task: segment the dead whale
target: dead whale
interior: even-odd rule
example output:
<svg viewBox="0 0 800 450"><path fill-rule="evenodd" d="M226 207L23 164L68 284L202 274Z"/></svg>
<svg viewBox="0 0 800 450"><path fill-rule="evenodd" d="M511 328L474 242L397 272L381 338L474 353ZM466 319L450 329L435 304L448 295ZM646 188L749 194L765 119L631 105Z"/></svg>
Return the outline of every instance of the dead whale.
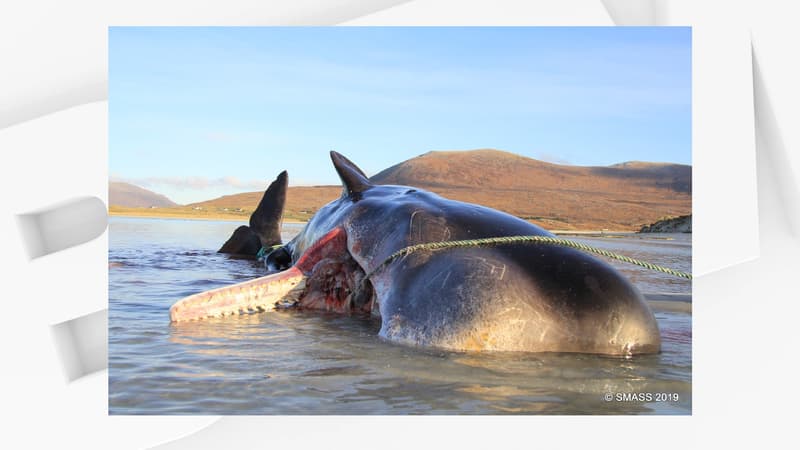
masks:
<svg viewBox="0 0 800 450"><path fill-rule="evenodd" d="M267 257L267 265L275 272L250 281L196 294L175 303L169 311L173 322L282 308L369 313L381 319L380 336L394 342L462 351L576 352L615 355L654 353L660 352L660 334L652 311L632 283L607 263L581 251L559 246L506 244L497 246L418 251L390 263L365 280L392 253L408 246L423 243L490 237L528 235L553 236L542 228L505 213L477 205L450 200L414 187L374 185L354 163L336 152L331 152L332 162L343 183L343 196L321 208L295 238Z"/></svg>

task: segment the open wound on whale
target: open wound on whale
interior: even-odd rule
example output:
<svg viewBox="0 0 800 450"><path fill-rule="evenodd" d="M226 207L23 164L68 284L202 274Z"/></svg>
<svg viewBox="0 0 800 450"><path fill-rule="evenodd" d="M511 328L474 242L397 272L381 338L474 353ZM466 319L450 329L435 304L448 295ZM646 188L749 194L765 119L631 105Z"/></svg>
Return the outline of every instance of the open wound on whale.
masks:
<svg viewBox="0 0 800 450"><path fill-rule="evenodd" d="M175 303L170 309L170 321L177 322L230 315L258 312L291 307L338 312L358 311L370 312L372 304L371 300L362 305L355 301L355 291L365 276L364 272L347 251L347 238L345 230L338 226L321 238L305 252L295 265L286 270L255 279L189 296ZM369 290L369 283L364 283L364 288Z"/></svg>

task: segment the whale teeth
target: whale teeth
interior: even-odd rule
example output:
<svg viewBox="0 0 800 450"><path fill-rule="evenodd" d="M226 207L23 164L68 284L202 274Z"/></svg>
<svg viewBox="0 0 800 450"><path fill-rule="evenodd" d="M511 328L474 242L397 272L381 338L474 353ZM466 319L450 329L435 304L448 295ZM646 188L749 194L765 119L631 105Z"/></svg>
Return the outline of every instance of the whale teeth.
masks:
<svg viewBox="0 0 800 450"><path fill-rule="evenodd" d="M252 313L273 310L279 303L281 307L288 307L294 305L302 295L305 288L305 276L299 269L291 268L286 271L261 277L257 279L192 295L177 302L170 308L170 318L172 322L178 322L202 319L212 317L223 317L238 314Z"/></svg>

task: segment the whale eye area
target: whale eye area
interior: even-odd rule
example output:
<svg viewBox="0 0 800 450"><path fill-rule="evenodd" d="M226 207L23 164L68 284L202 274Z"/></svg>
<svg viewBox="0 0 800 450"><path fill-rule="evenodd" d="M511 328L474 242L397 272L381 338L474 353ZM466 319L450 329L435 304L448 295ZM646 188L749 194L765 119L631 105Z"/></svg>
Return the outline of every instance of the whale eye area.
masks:
<svg viewBox="0 0 800 450"><path fill-rule="evenodd" d="M265 265L268 273L282 271L287 269L291 266L292 260L291 253L284 247L280 247L268 254L265 258Z"/></svg>

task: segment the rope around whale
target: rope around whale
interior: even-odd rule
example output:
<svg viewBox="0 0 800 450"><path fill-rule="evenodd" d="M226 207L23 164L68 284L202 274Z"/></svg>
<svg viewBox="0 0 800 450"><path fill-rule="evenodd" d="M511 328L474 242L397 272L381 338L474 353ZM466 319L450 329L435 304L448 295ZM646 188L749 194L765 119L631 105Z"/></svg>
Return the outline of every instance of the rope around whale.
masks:
<svg viewBox="0 0 800 450"><path fill-rule="evenodd" d="M546 236L508 236L504 237L498 237L426 243L409 246L397 251L388 257L378 266L364 277L364 282L388 264L398 258L406 256L414 252L424 250L435 250L453 248L462 248L522 243L527 244L548 244L569 247L603 256L609 258L636 265L652 270L691 280L691 274L621 255L566 239Z"/></svg>
<svg viewBox="0 0 800 450"><path fill-rule="evenodd" d="M268 254L277 249L282 247L284 245L280 244L278 244L270 247L266 247L262 246L256 255L256 260L258 261L262 261Z"/></svg>

